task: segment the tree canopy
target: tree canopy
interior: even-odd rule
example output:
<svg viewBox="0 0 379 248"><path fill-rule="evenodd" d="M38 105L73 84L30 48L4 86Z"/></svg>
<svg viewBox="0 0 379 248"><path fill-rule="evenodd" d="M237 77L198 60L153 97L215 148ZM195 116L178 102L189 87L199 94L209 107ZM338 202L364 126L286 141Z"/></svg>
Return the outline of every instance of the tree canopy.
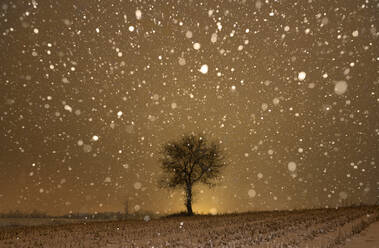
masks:
<svg viewBox="0 0 379 248"><path fill-rule="evenodd" d="M186 201L187 211L189 215L193 215L192 208L192 186L198 183L202 183L211 187L215 185L219 180L221 176L221 169L226 166L220 144L214 141L210 142L203 136L201 135L189 134L191 135L184 135L181 139L164 144L160 153L161 154L160 161L164 174L160 181L160 187L171 188L184 187L186 194Z"/></svg>

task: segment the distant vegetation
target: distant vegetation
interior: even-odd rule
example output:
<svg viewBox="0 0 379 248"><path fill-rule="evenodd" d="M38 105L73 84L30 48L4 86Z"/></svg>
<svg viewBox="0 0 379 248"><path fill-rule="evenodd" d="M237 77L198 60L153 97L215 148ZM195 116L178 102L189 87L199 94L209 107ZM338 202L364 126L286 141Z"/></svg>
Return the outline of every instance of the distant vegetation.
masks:
<svg viewBox="0 0 379 248"><path fill-rule="evenodd" d="M62 215L50 215L46 213L35 210L31 212L22 212L18 210L14 210L16 211L12 211L5 213L0 213L0 218L58 218L79 219L88 220L92 219L97 220L114 220L137 219L146 219L147 215L149 219L158 217L157 215L151 212L144 212L142 211L138 213L131 213L127 215L121 212L112 212L90 213L74 213Z"/></svg>
<svg viewBox="0 0 379 248"><path fill-rule="evenodd" d="M34 211L28 213L26 212L22 212L18 210L14 210L16 211L10 211L6 213L0 213L0 218L49 218L53 217L51 216L46 213L35 210L32 210Z"/></svg>

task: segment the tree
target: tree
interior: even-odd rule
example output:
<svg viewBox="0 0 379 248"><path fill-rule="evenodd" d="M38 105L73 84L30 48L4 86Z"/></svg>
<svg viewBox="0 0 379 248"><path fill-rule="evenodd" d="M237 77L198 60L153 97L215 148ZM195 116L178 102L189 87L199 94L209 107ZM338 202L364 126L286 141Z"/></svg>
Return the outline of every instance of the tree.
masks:
<svg viewBox="0 0 379 248"><path fill-rule="evenodd" d="M204 136L191 134L192 135L184 135L180 140L169 142L163 145L160 154L160 161L162 170L164 175L159 182L161 187L166 188L177 188L184 187L186 195L185 205L186 205L188 215L193 215L192 206L192 202L193 198L192 189L195 184L200 183L206 184L210 187L214 186L220 178L221 169L226 166L222 152L219 144L214 141L208 142Z"/></svg>
<svg viewBox="0 0 379 248"><path fill-rule="evenodd" d="M126 199L124 202L124 207L125 217L126 219L129 215L129 199Z"/></svg>

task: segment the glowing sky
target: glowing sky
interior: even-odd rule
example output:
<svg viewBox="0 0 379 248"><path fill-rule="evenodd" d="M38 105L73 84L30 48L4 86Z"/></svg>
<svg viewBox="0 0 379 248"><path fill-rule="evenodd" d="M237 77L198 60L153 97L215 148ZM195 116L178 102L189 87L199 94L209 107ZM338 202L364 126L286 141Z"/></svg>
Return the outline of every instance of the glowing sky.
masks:
<svg viewBox="0 0 379 248"><path fill-rule="evenodd" d="M181 191L170 192L156 187L160 172L157 152L163 143L187 133L197 132L222 141L229 165L219 186L210 190L205 187L196 187L194 211L237 211L335 206L342 203L376 202L379 194L379 91L378 2L372 0L342 1L275 1L271 0L223 1L74 1L2 1L0 13L0 73L1 104L0 109L0 211L37 209L55 214L98 211L121 211L124 200L128 198L131 210L169 212L184 210Z"/></svg>

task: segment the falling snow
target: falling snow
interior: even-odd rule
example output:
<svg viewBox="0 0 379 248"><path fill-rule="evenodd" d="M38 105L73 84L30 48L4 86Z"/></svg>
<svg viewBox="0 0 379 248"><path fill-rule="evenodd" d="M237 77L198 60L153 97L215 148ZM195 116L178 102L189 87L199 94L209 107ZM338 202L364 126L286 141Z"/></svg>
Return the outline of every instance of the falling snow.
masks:
<svg viewBox="0 0 379 248"><path fill-rule="evenodd" d="M159 170L159 148L166 142L192 132L219 139L229 165L221 177L222 183L213 189L200 185L195 188L194 210L213 214L237 211L334 207L350 202L355 204L373 203L377 200L379 131L378 28L375 1L295 1L289 5L286 1L220 1L216 4L206 1L139 1L115 2L99 1L94 5L65 1L5 1L0 4L2 45L1 62L0 160L0 212L18 209L25 211L37 210L60 213L121 211L123 199L130 199L130 212L142 212L146 222L151 219L144 211L167 213L178 212L183 209L181 189L170 193L158 187Z"/></svg>
<svg viewBox="0 0 379 248"><path fill-rule="evenodd" d="M294 172L296 170L297 166L295 162L292 161L288 163L288 170L292 172Z"/></svg>
<svg viewBox="0 0 379 248"><path fill-rule="evenodd" d="M208 72L208 65L205 64L201 66L200 71L202 74L207 74Z"/></svg>
<svg viewBox="0 0 379 248"><path fill-rule="evenodd" d="M303 72L299 72L298 77L299 80L302 81L306 78L306 73L302 71Z"/></svg>
<svg viewBox="0 0 379 248"><path fill-rule="evenodd" d="M347 90L348 86L346 82L347 81L339 81L335 83L334 92L338 95L343 95Z"/></svg>

